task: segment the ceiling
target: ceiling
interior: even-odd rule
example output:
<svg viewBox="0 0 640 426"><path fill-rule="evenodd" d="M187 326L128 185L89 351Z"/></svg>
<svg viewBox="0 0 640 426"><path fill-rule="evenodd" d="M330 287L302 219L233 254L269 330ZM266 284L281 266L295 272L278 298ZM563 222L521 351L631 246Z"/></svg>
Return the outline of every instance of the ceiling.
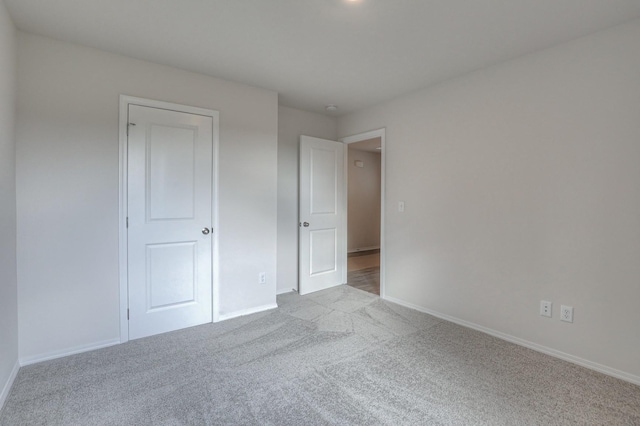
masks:
<svg viewBox="0 0 640 426"><path fill-rule="evenodd" d="M341 115L485 67L640 17L640 0L362 0L358 2L338 0L4 0L18 28L25 31L277 91L282 105L333 115ZM336 104L340 108L332 114L323 110L326 104Z"/></svg>

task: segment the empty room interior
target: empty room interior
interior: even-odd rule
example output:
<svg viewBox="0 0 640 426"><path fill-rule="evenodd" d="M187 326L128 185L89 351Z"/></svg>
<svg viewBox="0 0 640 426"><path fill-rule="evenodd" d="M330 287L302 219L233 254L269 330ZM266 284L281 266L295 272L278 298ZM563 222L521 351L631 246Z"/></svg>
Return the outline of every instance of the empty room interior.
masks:
<svg viewBox="0 0 640 426"><path fill-rule="evenodd" d="M94 0L0 0L0 425L412 425L425 424L496 425L579 424L640 426L640 0L393 1L375 0Z"/></svg>

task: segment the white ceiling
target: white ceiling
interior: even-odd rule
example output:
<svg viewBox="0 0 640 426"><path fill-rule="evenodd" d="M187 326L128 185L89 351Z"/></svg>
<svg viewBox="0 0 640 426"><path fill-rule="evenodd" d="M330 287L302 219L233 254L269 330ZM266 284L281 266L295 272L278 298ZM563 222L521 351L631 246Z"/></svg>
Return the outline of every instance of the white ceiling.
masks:
<svg viewBox="0 0 640 426"><path fill-rule="evenodd" d="M340 108L334 115L344 114L459 75L585 35L626 21L640 17L640 0L364 0L354 3L343 0L5 0L17 26L22 30L277 91L283 105L324 113L324 105L335 104Z"/></svg>

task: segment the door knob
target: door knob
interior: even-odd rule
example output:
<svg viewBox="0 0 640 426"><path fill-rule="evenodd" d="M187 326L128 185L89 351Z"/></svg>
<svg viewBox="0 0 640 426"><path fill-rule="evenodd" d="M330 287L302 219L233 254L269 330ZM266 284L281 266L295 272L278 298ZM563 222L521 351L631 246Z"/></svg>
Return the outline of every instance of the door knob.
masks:
<svg viewBox="0 0 640 426"><path fill-rule="evenodd" d="M303 226L305 227L309 227L310 224L307 222L303 222Z"/></svg>
<svg viewBox="0 0 640 426"><path fill-rule="evenodd" d="M205 228L202 229L202 233L205 235L209 234L210 232L210 230L209 229L205 227Z"/></svg>

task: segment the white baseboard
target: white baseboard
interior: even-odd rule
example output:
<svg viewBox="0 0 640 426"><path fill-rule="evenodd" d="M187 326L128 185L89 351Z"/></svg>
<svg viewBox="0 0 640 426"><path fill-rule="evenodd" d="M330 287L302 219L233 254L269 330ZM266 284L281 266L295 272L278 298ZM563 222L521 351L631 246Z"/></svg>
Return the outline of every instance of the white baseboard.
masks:
<svg viewBox="0 0 640 426"><path fill-rule="evenodd" d="M122 343L119 338L94 343L90 344L77 346L72 348L56 351L46 353L22 358L19 361L21 366L25 366L41 362L64 357L67 356L99 349Z"/></svg>
<svg viewBox="0 0 640 426"><path fill-rule="evenodd" d="M0 396L0 412L4 406L16 377L20 367L20 363L16 359L16 361L7 381L3 387Z"/></svg>
<svg viewBox="0 0 640 426"><path fill-rule="evenodd" d="M453 323L485 333L498 338L563 360L631 383L640 385L640 376L635 375L569 354L510 335L467 321L456 318L442 313L391 297L383 297L387 301L413 309Z"/></svg>
<svg viewBox="0 0 640 426"><path fill-rule="evenodd" d="M348 254L353 253L365 251L376 250L380 249L380 246L372 246L370 247L365 247L348 250Z"/></svg>
<svg viewBox="0 0 640 426"><path fill-rule="evenodd" d="M278 307L276 303L264 305L258 307L246 309L224 314L220 314L218 321L222 321L238 317L252 314L269 310L274 309Z"/></svg>
<svg viewBox="0 0 640 426"><path fill-rule="evenodd" d="M287 293L294 292L298 291L295 289L280 289L282 290L277 290L276 295L286 294Z"/></svg>

